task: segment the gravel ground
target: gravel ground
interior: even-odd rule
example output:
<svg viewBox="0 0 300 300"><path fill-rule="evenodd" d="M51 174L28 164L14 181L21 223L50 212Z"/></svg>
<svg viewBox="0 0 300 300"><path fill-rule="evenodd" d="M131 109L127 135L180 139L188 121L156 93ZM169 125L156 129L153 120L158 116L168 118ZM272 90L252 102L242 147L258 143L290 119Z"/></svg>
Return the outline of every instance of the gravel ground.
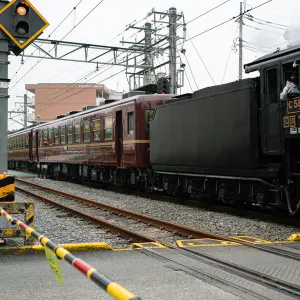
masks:
<svg viewBox="0 0 300 300"><path fill-rule="evenodd" d="M151 217L168 221L211 233L223 236L246 235L272 241L287 239L292 233L299 233L300 229L292 226L285 226L254 219L250 219L229 215L222 213L212 212L199 208L190 207L172 203L143 198L132 195L128 195L100 189L96 189L77 184L46 179L34 178L29 179L21 178L31 182L59 190L82 197L104 203L109 205L147 215ZM62 218L52 220L48 215L49 209L46 205L47 209L37 207L37 215L42 214L46 220L49 220L51 225L43 224L38 221L37 225L40 230L51 235L51 228L59 227L62 220L67 223L62 231L65 232L64 237L69 239L69 233L66 229L70 224L77 223L76 219L71 218ZM74 229L78 242L78 232L82 232L79 226L78 231ZM21 200L20 194L17 194L17 201ZM74 242L74 235L70 237ZM82 241L84 240L84 236L82 236Z"/></svg>
<svg viewBox="0 0 300 300"><path fill-rule="evenodd" d="M21 192L17 191L16 194L16 201L21 202L35 202L35 229L40 233L51 239L55 243L59 244L74 243L90 243L105 242L116 248L128 247L129 245L127 241L119 238L96 225L87 222L79 218L75 218L63 211L52 207ZM37 240L35 243L40 244Z"/></svg>

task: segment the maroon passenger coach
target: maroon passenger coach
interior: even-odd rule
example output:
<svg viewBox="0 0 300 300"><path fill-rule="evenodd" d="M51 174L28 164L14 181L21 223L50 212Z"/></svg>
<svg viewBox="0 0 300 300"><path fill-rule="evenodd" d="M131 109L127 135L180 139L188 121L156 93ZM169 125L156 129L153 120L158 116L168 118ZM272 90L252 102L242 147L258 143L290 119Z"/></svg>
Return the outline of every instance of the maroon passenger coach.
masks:
<svg viewBox="0 0 300 300"><path fill-rule="evenodd" d="M144 95L129 98L66 117L9 135L8 156L9 168L26 169L36 170L43 177L52 177L57 178L65 176L69 177L94 180L112 184L125 183L135 184L139 182L144 182L151 166L149 160L150 154L149 121L156 107L166 103L172 99L172 95Z"/></svg>

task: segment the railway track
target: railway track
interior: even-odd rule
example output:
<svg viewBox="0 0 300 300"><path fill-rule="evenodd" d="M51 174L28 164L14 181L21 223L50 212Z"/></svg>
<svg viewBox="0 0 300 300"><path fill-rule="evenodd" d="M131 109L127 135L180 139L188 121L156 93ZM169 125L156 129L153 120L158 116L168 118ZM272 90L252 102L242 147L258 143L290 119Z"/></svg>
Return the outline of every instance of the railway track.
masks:
<svg viewBox="0 0 300 300"><path fill-rule="evenodd" d="M16 179L16 182L29 186L35 189L39 190L39 195L18 186L15 189L32 197L37 198L56 207L64 210L72 214L104 227L109 230L131 241L138 242L150 242L157 241L163 244L174 244L177 238L208 238L225 240L225 238L207 233L161 220L156 219L143 215L121 209L101 203L66 193L18 179ZM140 224L145 224L145 226L137 230L146 232L153 231L153 227L157 229L151 237L145 235L125 228L121 226L113 223L119 223L114 220L111 222L105 220L115 218L112 216L118 216L122 218L120 222L124 222L129 227L141 227ZM48 199L51 194L73 201L73 207L69 204L67 205L58 200ZM99 209L103 212L108 212L108 215L105 213L102 218L97 217L92 215L92 209ZM88 207L83 207L84 211L74 208L74 203L78 205L79 203ZM128 219L135 222L133 224L128 224ZM166 238L160 238L161 234L165 234ZM44 193L42 196L40 190ZM47 197L44 194L47 192Z"/></svg>
<svg viewBox="0 0 300 300"><path fill-rule="evenodd" d="M86 205L95 208L110 212L119 216L131 219L139 223L143 223L149 226L155 227L172 233L177 238L201 239L203 238L220 240L232 242L237 242L246 246L265 252L300 261L300 254L287 251L283 249L277 249L267 245L258 245L247 241L239 240L229 237L225 237L212 234L176 224L162 220L157 219L144 215L122 209L95 201L80 197L54 189L43 186L18 179L16 179L16 182L38 189L46 191L48 193L69 199ZM92 220L88 214L82 212L51 200L28 191L17 187L21 191L31 196L36 197L44 201L52 204L56 206L86 219L90 219L96 223L104 226L109 229L111 224L104 220L97 218L99 220ZM141 236L137 236L138 240L147 242L152 241L157 241L164 244L166 242L154 237ZM128 237L127 229L121 227L119 232L124 238ZM112 231L117 232L120 228L112 228ZM143 228L144 232L148 229ZM173 240L173 245L174 243L176 240ZM122 231L126 231L123 234ZM132 240L136 241L136 238ZM168 240L167 244L170 244Z"/></svg>
<svg viewBox="0 0 300 300"><path fill-rule="evenodd" d="M160 237L162 232L168 232L167 239L169 245L170 237L174 241L180 237L191 238L205 238L236 242L255 249L266 252L297 261L300 261L300 254L290 252L280 249L275 249L266 245L254 245L250 243L235 240L229 237L222 237L179 225L121 209L91 200L83 198L43 186L18 179L15 179L17 183L28 186L38 191L38 194L17 186L16 189L32 197L37 198L45 202L55 206L81 218L82 218L104 227L110 231L132 242L159 242L162 244L166 244L166 239ZM203 260L208 263L241 277L269 287L275 290L279 290L291 295L296 298L300 296L300 287L249 269L233 263L219 259L203 253L196 253L190 249L180 249L179 252L186 256L193 257L197 260ZM109 219L112 215L135 221L135 225L143 223L142 231L148 234L141 234L140 229L137 233L135 227L128 229L123 226L119 226L102 218L91 215L91 211L99 209L109 214ZM87 207L86 209L76 209L72 206L60 203L59 198L75 203L76 206ZM152 226L158 229L154 235L149 235L148 232ZM57 196L56 201L49 199L49 195ZM171 243L172 247L176 243ZM263 297L260 299L268 299Z"/></svg>

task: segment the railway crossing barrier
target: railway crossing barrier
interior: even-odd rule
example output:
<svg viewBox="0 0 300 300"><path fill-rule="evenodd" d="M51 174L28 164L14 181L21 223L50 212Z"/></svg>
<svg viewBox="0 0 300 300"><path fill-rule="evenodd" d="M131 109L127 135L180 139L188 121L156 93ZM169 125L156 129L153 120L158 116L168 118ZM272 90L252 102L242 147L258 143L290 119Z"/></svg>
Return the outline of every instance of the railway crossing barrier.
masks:
<svg viewBox="0 0 300 300"><path fill-rule="evenodd" d="M2 207L7 213L12 214L19 214L17 215L23 214L24 216L24 225L34 227L34 215L35 217L34 203L30 203L8 202L1 202ZM26 246L30 246L34 244L34 240L31 237L30 233L29 233L18 228L0 228L0 239L15 238L24 238L24 245Z"/></svg>
<svg viewBox="0 0 300 300"><path fill-rule="evenodd" d="M141 299L117 283L109 279L105 276L100 273L94 268L78 258L62 247L55 244L49 239L24 223L16 219L12 218L7 211L0 207L0 215L4 216L8 222L9 222L13 225L16 225L23 230L30 236L31 236L40 242L48 252L50 251L60 259L64 260L75 268L88 278L95 283L104 290L110 295L114 298L118 300L141 300Z"/></svg>

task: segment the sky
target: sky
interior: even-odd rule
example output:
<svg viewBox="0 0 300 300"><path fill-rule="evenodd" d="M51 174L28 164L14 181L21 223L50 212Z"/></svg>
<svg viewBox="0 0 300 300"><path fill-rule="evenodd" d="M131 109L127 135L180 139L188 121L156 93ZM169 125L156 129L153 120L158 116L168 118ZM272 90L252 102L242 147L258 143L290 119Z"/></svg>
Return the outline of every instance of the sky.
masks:
<svg viewBox="0 0 300 300"><path fill-rule="evenodd" d="M63 0L42 1L31 0L32 4L37 8L50 24L41 37L46 39L49 35L72 10L73 11L63 24L51 35L51 39L60 40L73 28L75 29L63 40L74 42L116 46L122 46L120 43L121 39L133 41L140 38L142 33L136 34L137 30L128 30L124 32L127 25L133 22L139 22L136 26L142 27L151 17L147 19L146 16L154 7L156 11L164 11L175 6L179 12L183 12L186 23L220 4L226 0L212 0L208 1L200 0L154 0L150 1L134 0L105 0L84 20L79 24L80 20L94 7L98 4L101 0ZM181 54L181 58L186 67L185 85L179 92L184 93L191 92L209 86L238 80L238 52L233 50L237 47L238 23L231 21L224 25L200 35L180 45L178 50L182 48L186 50L185 56ZM115 66L102 73L90 81L86 75L95 70L95 65L89 64L48 60L44 59L37 64L37 59L32 58L28 59L24 58L25 63L21 66L21 57L16 57L10 56L9 76L12 80L10 84L10 90L9 109L14 109L16 101L23 101L19 97L26 93L25 84L44 83L73 83L82 78L81 82L104 83L108 88L120 91L129 91L128 82L124 73L110 77L125 68ZM249 13L254 17L256 22L245 20L244 35L245 46L244 51L244 63L250 62L268 53L274 52L278 48L286 48L286 41L284 37L285 28L300 28L300 5L299 0L271 0L273 1ZM239 14L241 0L232 0L218 8L192 22L187 25L187 38L193 37ZM254 7L268 0L246 0L247 9ZM9 130L20 128L17 123L9 121ZM32 53L34 49L29 47L25 53ZM163 57L158 57L156 63L162 61ZM80 2L76 10L72 9ZM162 68L161 73L167 70ZM166 53L163 58L167 59ZM16 119L21 123L21 119Z"/></svg>

